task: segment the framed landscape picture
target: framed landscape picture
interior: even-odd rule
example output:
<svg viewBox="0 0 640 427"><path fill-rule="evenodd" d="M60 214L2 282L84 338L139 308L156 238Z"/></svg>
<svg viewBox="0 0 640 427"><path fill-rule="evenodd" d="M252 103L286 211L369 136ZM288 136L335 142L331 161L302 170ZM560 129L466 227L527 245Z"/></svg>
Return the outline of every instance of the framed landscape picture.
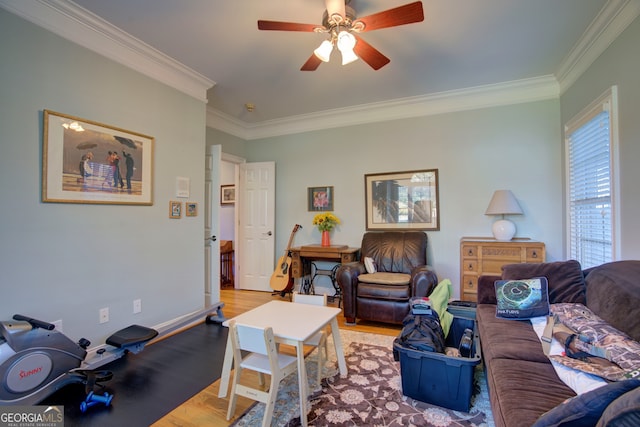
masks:
<svg viewBox="0 0 640 427"><path fill-rule="evenodd" d="M231 205L235 203L236 196L235 193L235 185L221 185L220 198L221 196L221 205Z"/></svg>
<svg viewBox="0 0 640 427"><path fill-rule="evenodd" d="M439 230L438 169L372 174L365 174L366 230Z"/></svg>
<svg viewBox="0 0 640 427"><path fill-rule="evenodd" d="M149 136L92 121L44 109L42 179L42 201L58 203L126 204L139 205L153 205L153 160L154 138Z"/></svg>

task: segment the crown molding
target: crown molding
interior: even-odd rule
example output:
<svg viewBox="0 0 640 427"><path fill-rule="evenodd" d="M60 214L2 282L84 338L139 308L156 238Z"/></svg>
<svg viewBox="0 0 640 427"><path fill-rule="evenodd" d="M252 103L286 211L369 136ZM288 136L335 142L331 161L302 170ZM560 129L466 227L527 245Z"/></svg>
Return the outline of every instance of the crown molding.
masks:
<svg viewBox="0 0 640 427"><path fill-rule="evenodd" d="M248 140L334 128L439 114L497 106L509 105L558 98L559 94L558 83L553 75L534 78L474 87L382 102L337 109L250 124L235 119L211 107L207 107L207 126L217 129L243 139Z"/></svg>
<svg viewBox="0 0 640 427"><path fill-rule="evenodd" d="M257 123L248 123L234 118L211 107L207 107L207 126L214 128L246 140L391 120L556 98L575 82L579 77L640 13L640 0L609 0L559 67L555 75L463 89L332 110ZM0 0L0 7L58 35L124 65L206 103L208 89L214 86L215 82L187 67L93 14L69 0L34 0L28 1Z"/></svg>
<svg viewBox="0 0 640 427"><path fill-rule="evenodd" d="M207 102L207 90L216 83L164 54L69 0L32 0L28 1L0 0L0 7L64 38L148 76L205 103Z"/></svg>
<svg viewBox="0 0 640 427"><path fill-rule="evenodd" d="M627 27L631 23L640 15L640 0L609 0L593 21L585 31L580 39L564 59L555 74L558 80L561 94L565 92L594 62Z"/></svg>

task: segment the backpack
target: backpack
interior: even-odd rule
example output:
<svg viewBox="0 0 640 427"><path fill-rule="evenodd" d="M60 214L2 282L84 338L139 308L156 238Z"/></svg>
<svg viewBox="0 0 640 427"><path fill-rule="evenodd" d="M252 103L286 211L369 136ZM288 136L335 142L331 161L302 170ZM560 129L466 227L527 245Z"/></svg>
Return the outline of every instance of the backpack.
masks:
<svg viewBox="0 0 640 427"><path fill-rule="evenodd" d="M440 323L439 316L435 310L431 310L431 314L422 314L416 315L409 313L403 321L403 328L398 339L400 345L404 347L416 350L433 352L444 353L445 349L445 342L444 333Z"/></svg>

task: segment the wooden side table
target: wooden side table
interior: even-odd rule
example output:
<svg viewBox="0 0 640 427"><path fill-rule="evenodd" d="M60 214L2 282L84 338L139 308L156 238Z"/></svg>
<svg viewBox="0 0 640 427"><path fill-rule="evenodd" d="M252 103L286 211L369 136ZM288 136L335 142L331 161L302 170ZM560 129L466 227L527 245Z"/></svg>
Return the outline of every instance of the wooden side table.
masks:
<svg viewBox="0 0 640 427"><path fill-rule="evenodd" d="M460 241L460 299L467 301L477 301L477 291L478 277L482 275L502 275L502 265L517 263L545 263L545 244L525 238L516 238L506 242L488 238L464 237Z"/></svg>
<svg viewBox="0 0 640 427"><path fill-rule="evenodd" d="M291 248L290 250L292 261L291 267L292 277L301 279L301 292L308 293L313 293L313 279L316 275L325 275L330 277L335 291L333 298L341 299L341 291L335 279L335 272L336 268L329 270L314 269L314 275L311 279L312 267L313 261L323 261L334 262L339 265L358 260L360 248L352 247L345 245L338 245L322 246L317 244Z"/></svg>

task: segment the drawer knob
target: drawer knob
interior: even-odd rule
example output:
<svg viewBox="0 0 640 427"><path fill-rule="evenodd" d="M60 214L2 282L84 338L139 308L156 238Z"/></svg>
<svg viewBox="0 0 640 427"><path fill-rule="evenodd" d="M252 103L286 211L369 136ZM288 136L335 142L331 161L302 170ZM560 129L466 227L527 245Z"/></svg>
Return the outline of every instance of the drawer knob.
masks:
<svg viewBox="0 0 640 427"><path fill-rule="evenodd" d="M535 258L539 257L538 256L537 251L534 250L532 253L532 257Z"/></svg>
<svg viewBox="0 0 640 427"><path fill-rule="evenodd" d="M473 288L473 283L472 281L468 281L467 285L469 288Z"/></svg>
<svg viewBox="0 0 640 427"><path fill-rule="evenodd" d="M473 270L473 265L471 264L468 265L468 270Z"/></svg>
<svg viewBox="0 0 640 427"><path fill-rule="evenodd" d="M469 249L468 251L468 255L471 256L473 255L473 250Z"/></svg>

